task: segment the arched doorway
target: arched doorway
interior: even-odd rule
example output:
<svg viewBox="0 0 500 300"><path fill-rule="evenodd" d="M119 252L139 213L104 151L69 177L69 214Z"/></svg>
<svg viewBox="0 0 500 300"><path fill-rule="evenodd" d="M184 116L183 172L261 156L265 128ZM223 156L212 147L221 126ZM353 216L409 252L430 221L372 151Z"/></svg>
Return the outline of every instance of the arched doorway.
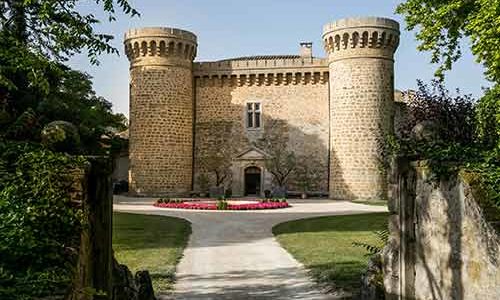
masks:
<svg viewBox="0 0 500 300"><path fill-rule="evenodd" d="M261 171L258 167L252 166L251 167L247 167L245 170L245 196L251 195L258 196L260 195L261 179Z"/></svg>

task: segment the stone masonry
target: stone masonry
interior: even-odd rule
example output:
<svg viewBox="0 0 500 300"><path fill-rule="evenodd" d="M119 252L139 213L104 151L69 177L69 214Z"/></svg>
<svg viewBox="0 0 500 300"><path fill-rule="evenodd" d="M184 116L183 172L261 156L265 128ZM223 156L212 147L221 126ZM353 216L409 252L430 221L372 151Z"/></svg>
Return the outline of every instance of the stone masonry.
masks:
<svg viewBox="0 0 500 300"><path fill-rule="evenodd" d="M478 181L479 174L464 171L437 179L426 161L411 161L402 157L394 161L390 176L389 219L389 239L383 251L383 261L384 284L386 295L385 299L392 300L402 299L423 300L445 299L476 300L493 300L500 299L500 238L497 231L488 222L479 203L483 202Z"/></svg>
<svg viewBox="0 0 500 300"><path fill-rule="evenodd" d="M272 55L243 57L210 62L193 62L196 54L196 35L183 30L167 28L147 28L130 30L125 36L125 48L131 64L130 107L130 162L129 177L131 193L142 195L186 194L192 190L199 190L199 176L207 175L211 186L215 183L214 175L206 169L206 161L215 155L223 156L229 160L231 174L224 183L225 188L231 188L234 196L244 196L246 187L245 169L255 167L261 170L259 194L275 185L264 163L269 155L260 143L265 133L279 122L279 133L286 137L288 149L295 153L298 163L305 164L315 172L315 184L309 191L328 193L334 198L385 198L384 172L379 163L384 132L391 129L393 96L393 54L398 45L399 25L394 21L381 18L358 18L341 20L325 26L324 40L328 58L312 57L312 43L300 43L300 55ZM259 103L260 125L256 128L249 128L247 107L254 103ZM288 190L297 191L300 185L299 174L292 173L288 182Z"/></svg>
<svg viewBox="0 0 500 300"><path fill-rule="evenodd" d="M343 19L325 26L323 36L329 61L330 73L330 115L331 140L330 161L330 197L337 199L368 198L366 199L383 198L386 193L385 174L381 163L384 134L392 128L394 97L393 55L399 43L399 24L392 20L381 18L363 18L361 19Z"/></svg>
<svg viewBox="0 0 500 300"><path fill-rule="evenodd" d="M176 29L156 28L139 29L127 32L125 46L127 55L131 63L130 104L129 155L130 159L129 176L130 188L137 194L150 194L187 193L191 188L192 181L193 111L192 63L196 54L197 42L196 36L186 31Z"/></svg>

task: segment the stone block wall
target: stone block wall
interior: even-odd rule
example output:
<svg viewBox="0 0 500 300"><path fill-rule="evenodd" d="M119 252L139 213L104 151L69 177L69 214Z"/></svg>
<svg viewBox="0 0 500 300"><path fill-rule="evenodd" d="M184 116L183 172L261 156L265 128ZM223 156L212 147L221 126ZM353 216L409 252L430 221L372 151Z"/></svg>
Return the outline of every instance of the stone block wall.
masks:
<svg viewBox="0 0 500 300"><path fill-rule="evenodd" d="M127 55L131 63L130 74L131 79L130 88L130 98L129 155L130 159L129 174L129 191L134 194L141 195L186 194L191 190L192 180L193 152L193 84L192 65L196 52L196 36L189 32L177 29L167 28L145 28L136 30L130 30L125 37L125 47Z"/></svg>
<svg viewBox="0 0 500 300"><path fill-rule="evenodd" d="M392 106L393 81L392 77L393 61L367 58L360 58L355 60L340 60L331 64L331 68L336 71L332 74L331 83L331 104L330 108L331 118L331 176L330 189L332 198L337 199L375 198L386 199L385 175L381 159L382 145L384 141L384 133L389 131L391 122Z"/></svg>
<svg viewBox="0 0 500 300"><path fill-rule="evenodd" d="M385 171L382 162L382 152L385 134L393 130L394 77L393 56L399 42L399 23L389 19L368 17L370 18L351 18L339 20L325 26L323 38L329 56L330 78L330 179L330 197L334 199L386 199Z"/></svg>
<svg viewBox="0 0 500 300"><path fill-rule="evenodd" d="M246 57L210 62L192 63L196 55L197 37L190 32L178 29L156 27L130 30L125 36L125 50L131 64L130 106L129 185L131 193L139 195L185 194L193 188L197 190L197 178L203 172L202 163L213 153L219 152L233 161L232 174L242 187L241 169L246 163L235 161L241 153L257 146L265 131L276 120L286 125L283 133L288 139L288 148L295 153L300 163L307 164L319 174L314 190L324 192L328 190L332 199L363 199L386 198L385 171L381 163L384 135L393 129L393 104L394 98L393 55L399 43L399 23L389 19L372 17L340 20L325 26L323 37L328 59L312 57L312 43L302 43L301 55L283 55ZM262 127L258 129L246 129L245 107L250 101L262 104ZM289 190L299 190L296 174L291 174ZM256 164L263 166L262 156Z"/></svg>
<svg viewBox="0 0 500 300"><path fill-rule="evenodd" d="M191 189L192 163L192 128L193 109L191 72L189 69L164 67L143 67L131 70L132 84L131 92L130 127L130 142L129 146L130 160L130 190L138 194L185 193Z"/></svg>
<svg viewBox="0 0 500 300"><path fill-rule="evenodd" d="M421 300L450 299L471 300L476 299L491 300L500 298L500 238L495 230L486 222L481 209L474 197L474 187L469 185L462 173L436 182L431 179L432 174L424 162L411 163L400 158L391 176L391 197L389 202L390 218L390 240L384 251L384 283L387 293L387 299L410 299Z"/></svg>
<svg viewBox="0 0 500 300"><path fill-rule="evenodd" d="M316 158L319 163L314 166L322 175L322 179L317 188L324 191L328 189L328 146L329 127L328 104L328 80L319 80L319 75L316 80L309 78L303 81L291 78L271 81L266 84L264 80L259 82L258 75L247 82L229 77L204 78L201 76L196 79L196 88L195 93L196 105L195 140L195 180L200 172L201 161L212 152L219 151L222 143L227 139L231 144L231 160L258 143L264 132L273 122L277 121L286 126L280 128L280 133L288 137L288 145L290 150L294 151L298 158L309 157ZM261 106L263 123L260 129L246 129L246 104L250 102L259 102ZM292 175L290 179L290 189L297 189ZM266 74L274 72L272 67L258 72ZM241 181L243 178L232 178L233 181ZM220 136L225 131L226 139ZM264 189L272 189L269 185ZM241 175L243 172L233 172Z"/></svg>

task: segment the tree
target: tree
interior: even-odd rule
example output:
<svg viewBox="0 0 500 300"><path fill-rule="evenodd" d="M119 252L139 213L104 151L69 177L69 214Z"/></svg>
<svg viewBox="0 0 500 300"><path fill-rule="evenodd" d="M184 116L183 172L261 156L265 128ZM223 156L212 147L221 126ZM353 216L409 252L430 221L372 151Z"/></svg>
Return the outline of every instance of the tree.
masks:
<svg viewBox="0 0 500 300"><path fill-rule="evenodd" d="M476 112L477 132L479 140L486 149L496 149L497 153L500 153L500 85L493 86L493 88L486 90L485 94L481 100L476 104Z"/></svg>
<svg viewBox="0 0 500 300"><path fill-rule="evenodd" d="M39 141L41 128L52 121L69 121L77 126L82 139L83 153L95 153L102 143L101 137L111 131L124 129L126 120L123 115L112 113L110 103L103 98L96 96L93 90L90 76L71 69L64 65L69 57L86 50L92 63L98 63L97 56L102 53L118 53L118 50L110 45L111 35L97 33L93 26L100 22L93 14L82 15L76 8L80 1L74 0L67 1L53 0L0 0L0 76L0 136L11 139ZM139 13L132 8L126 0L93 0L107 13L110 21L115 20L116 8L120 8L124 13L134 16Z"/></svg>
<svg viewBox="0 0 500 300"><path fill-rule="evenodd" d="M462 55L460 41L465 37L470 39L472 52L478 62L483 64L486 68L485 74L489 80L500 83L500 31L500 0L406 0L397 7L396 12L404 15L408 30L418 29L416 37L421 42L418 49L424 51L432 51L432 63L440 64L435 75L442 79L446 70L450 70L452 66Z"/></svg>
<svg viewBox="0 0 500 300"><path fill-rule="evenodd" d="M217 152L212 153L208 156L204 157L202 160L202 168L208 172L212 173L215 178L215 186L219 187L224 184L231 175L230 166L231 168L230 151L227 147L218 148Z"/></svg>
<svg viewBox="0 0 500 300"><path fill-rule="evenodd" d="M215 186L218 187L222 186L231 176L231 172L230 168L232 164L231 158L232 159L234 150L232 140L232 122L228 121L218 121L214 122L210 122L207 127L210 137L206 142L207 148L197 150L200 152L200 160L199 162L201 171L204 172L211 173L215 179Z"/></svg>
<svg viewBox="0 0 500 300"><path fill-rule="evenodd" d="M290 175L296 166L296 160L295 153L288 148L288 135L286 123L282 120L270 120L265 126L263 136L258 142L258 147L265 151L268 156L265 161L266 168L272 175L274 180L279 187L283 187L285 186Z"/></svg>
<svg viewBox="0 0 500 300"><path fill-rule="evenodd" d="M467 111L459 112L456 116L470 115L461 122L451 119L457 127L453 130L450 126L440 129L442 141L438 144L432 142L428 145L419 144L413 151L421 156L437 163L433 163L436 173L449 172L448 168L442 162L456 161L468 169L480 174L481 189L485 192L485 201L493 202L495 221L500 220L500 116L500 0L407 0L396 8L396 12L404 15L409 30L418 29L417 39L421 42L418 49L424 51L432 51L432 62L439 64L436 75L439 79L444 80L444 72L451 69L453 64L462 56L460 43L463 38L470 39L472 52L478 62L483 64L486 69L485 74L487 79L495 83L491 89L487 89L484 96L474 105L473 110L469 110L470 106L463 106ZM445 116L453 116L454 112L448 114L447 110L458 108L446 104L438 115ZM464 133L474 137L473 141L464 138Z"/></svg>
<svg viewBox="0 0 500 300"><path fill-rule="evenodd" d="M434 132L432 135L431 143L444 142L448 144L454 143L464 145L472 145L475 140L475 132L474 99L469 95L460 95L458 90L457 95L453 95L445 88L441 82L434 80L430 86L425 84L421 81L417 81L418 89L410 93L404 93L406 100L406 118L401 130L402 138L409 139L411 135L415 135L415 130L419 124L430 124Z"/></svg>
<svg viewBox="0 0 500 300"><path fill-rule="evenodd" d="M1 0L0 5L0 30L7 42L14 43L21 47L27 47L31 52L56 61L66 61L69 57L86 49L92 63L98 63L97 56L103 53L118 53L118 50L109 44L114 36L96 32L94 26L101 22L92 14L82 14L76 8L81 1L77 0L67 0L63 1L57 0ZM108 14L108 21L115 21L116 8L120 8L124 13L133 16L140 15L126 0L92 0Z"/></svg>
<svg viewBox="0 0 500 300"><path fill-rule="evenodd" d="M19 140L40 141L42 129L48 124L54 121L64 121L73 123L78 130L81 140L81 147L78 152L86 154L99 154L106 150L102 146L104 136L108 141L112 139L114 133L127 128L125 115L113 113L111 103L96 95L92 87L91 77L86 74L60 66L62 72L54 76L57 80L51 84L47 95L33 95L34 91L29 89L11 93L11 98L0 105L3 116L0 120L0 136L10 139Z"/></svg>

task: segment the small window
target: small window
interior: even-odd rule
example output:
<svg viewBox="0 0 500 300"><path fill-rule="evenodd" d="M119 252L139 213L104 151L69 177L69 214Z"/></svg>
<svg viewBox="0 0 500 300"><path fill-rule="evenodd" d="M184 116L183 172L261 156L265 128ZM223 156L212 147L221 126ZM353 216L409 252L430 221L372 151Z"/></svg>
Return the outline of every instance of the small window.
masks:
<svg viewBox="0 0 500 300"><path fill-rule="evenodd" d="M261 126L261 104L259 103L247 103L246 109L247 127L248 128L260 128Z"/></svg>

